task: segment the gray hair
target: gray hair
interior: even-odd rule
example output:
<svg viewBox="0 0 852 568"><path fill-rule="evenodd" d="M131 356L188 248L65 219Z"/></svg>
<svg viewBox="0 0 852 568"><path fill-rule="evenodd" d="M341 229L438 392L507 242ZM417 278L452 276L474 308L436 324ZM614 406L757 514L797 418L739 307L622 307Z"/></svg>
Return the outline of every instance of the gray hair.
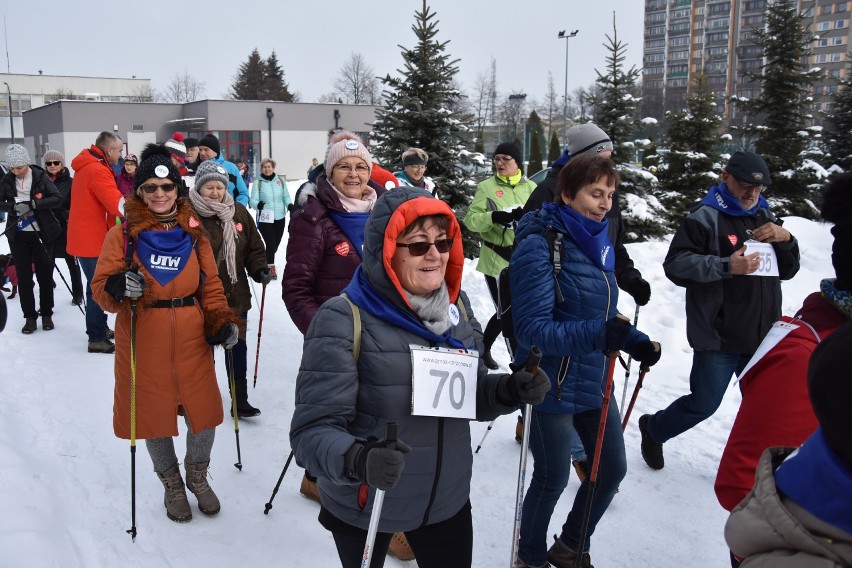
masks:
<svg viewBox="0 0 852 568"><path fill-rule="evenodd" d="M103 131L98 136L95 142L95 146L105 151L111 146L117 143L124 143L121 137L113 132Z"/></svg>

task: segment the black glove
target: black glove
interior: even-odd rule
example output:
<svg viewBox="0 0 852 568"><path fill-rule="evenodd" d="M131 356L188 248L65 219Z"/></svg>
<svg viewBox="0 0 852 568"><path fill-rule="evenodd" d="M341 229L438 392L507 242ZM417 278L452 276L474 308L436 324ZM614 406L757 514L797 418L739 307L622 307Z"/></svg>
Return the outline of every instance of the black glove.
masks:
<svg viewBox="0 0 852 568"><path fill-rule="evenodd" d="M18 216L23 216L31 211L32 209L29 202L15 202L14 209Z"/></svg>
<svg viewBox="0 0 852 568"><path fill-rule="evenodd" d="M633 297L636 304L640 306L644 306L649 302L651 294L650 284L641 277L626 283L625 290Z"/></svg>
<svg viewBox="0 0 852 568"><path fill-rule="evenodd" d="M117 301L123 301L125 298L134 299L141 297L145 289L146 285L144 278L136 269L108 276L104 287L105 291L114 297Z"/></svg>
<svg viewBox="0 0 852 568"><path fill-rule="evenodd" d="M641 363L641 367L648 368L656 364L661 359L661 346L659 343L648 340L644 340L637 343L633 350L632 357Z"/></svg>
<svg viewBox="0 0 852 568"><path fill-rule="evenodd" d="M511 212L503 211L494 211L491 213L492 223L497 224L502 224L506 225L511 224L514 220L513 214Z"/></svg>
<svg viewBox="0 0 852 568"><path fill-rule="evenodd" d="M273 276L269 268L263 268L258 274L255 280L262 284L263 286L267 286L273 279Z"/></svg>
<svg viewBox="0 0 852 568"><path fill-rule="evenodd" d="M632 326L617 318L613 317L606 322L605 335L605 344L604 351L608 353L613 351L622 350L624 347L632 327Z"/></svg>
<svg viewBox="0 0 852 568"><path fill-rule="evenodd" d="M292 203L287 206L288 212L290 212L291 216L297 209L297 207L295 206L296 205Z"/></svg>
<svg viewBox="0 0 852 568"><path fill-rule="evenodd" d="M237 344L239 337L239 327L234 323L228 323L221 327L215 335L207 338L208 343L212 345L221 345L226 349L231 349Z"/></svg>
<svg viewBox="0 0 852 568"><path fill-rule="evenodd" d="M498 382L496 395L500 401L509 406L516 406L520 404L538 404L543 401L546 394L551 389L551 381L545 372L539 368L535 375L525 369L521 369L500 378Z"/></svg>
<svg viewBox="0 0 852 568"><path fill-rule="evenodd" d="M519 207L517 207L510 212L514 221L520 221L524 214L523 208Z"/></svg>
<svg viewBox="0 0 852 568"><path fill-rule="evenodd" d="M257 205L257 210L263 210L265 206L265 202L263 201L259 201Z"/></svg>
<svg viewBox="0 0 852 568"><path fill-rule="evenodd" d="M357 442L351 446L344 456L344 469L348 476L363 482L370 486L386 491L390 489L398 482L404 468L404 454L410 453L411 447L399 440L392 441L371 439L366 442Z"/></svg>

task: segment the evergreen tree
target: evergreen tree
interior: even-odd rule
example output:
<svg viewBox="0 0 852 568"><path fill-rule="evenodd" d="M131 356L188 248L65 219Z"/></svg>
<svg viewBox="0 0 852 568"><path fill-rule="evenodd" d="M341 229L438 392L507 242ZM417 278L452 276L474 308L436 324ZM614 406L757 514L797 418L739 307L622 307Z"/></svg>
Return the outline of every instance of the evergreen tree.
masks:
<svg viewBox="0 0 852 568"><path fill-rule="evenodd" d="M694 88L686 97L686 109L676 113L666 112L666 120L669 126L670 149L668 153L661 157L657 174L662 192L660 200L665 207L670 227L676 229L690 206L701 199L716 179L723 165L717 149L722 118L715 111L714 95L705 77L699 74L694 81Z"/></svg>
<svg viewBox="0 0 852 568"><path fill-rule="evenodd" d="M846 76L839 80L838 89L832 96L831 114L827 122L827 134L830 163L825 165L837 164L846 171L852 169L852 65L847 70Z"/></svg>
<svg viewBox="0 0 852 568"><path fill-rule="evenodd" d="M240 100L258 100L264 84L264 80L266 73L265 66L256 47L250 54L247 61L241 64L237 75L231 87L231 95L233 99Z"/></svg>
<svg viewBox="0 0 852 568"><path fill-rule="evenodd" d="M744 73L746 78L762 89L761 97L751 99L731 98L737 106L747 111L749 120L742 127L744 132L756 136L755 151L763 157L774 176L770 194L778 214L796 214L812 218L816 212L807 201L811 196L807 187L810 181L803 168L800 155L806 146L806 121L810 116L812 84L819 78L820 71L808 68L806 63L812 39L804 15L798 12L796 0L779 0L767 5L765 26L750 30L756 35L755 43L763 49L765 64L761 69ZM792 175L776 175L781 171L797 171Z"/></svg>
<svg viewBox="0 0 852 568"><path fill-rule="evenodd" d="M551 165L555 160L559 158L562 152L559 140L556 130L554 128L551 134L549 146L548 150L547 161L548 165Z"/></svg>
<svg viewBox="0 0 852 568"><path fill-rule="evenodd" d="M587 96L586 100L594 106L594 122L613 140L614 148L612 159L617 163L625 163L631 161L634 153L633 136L638 130L636 118L638 104L640 99L634 96L637 91L636 82L640 72L634 66L625 72L624 67L626 44L618 40L614 12L613 15L613 36L605 35L609 44L604 44L609 53L606 58L605 74L595 69L597 76L596 83L598 87L596 92Z"/></svg>
<svg viewBox="0 0 852 568"><path fill-rule="evenodd" d="M283 69L280 65L274 49L263 65L264 75L263 80L258 99L289 102L293 102L294 98L290 92L287 84L284 79L284 73Z"/></svg>
<svg viewBox="0 0 852 568"><path fill-rule="evenodd" d="M534 174L540 171L543 158L542 150L545 141L544 134L544 130L541 119L536 111L532 110L527 121L529 137L528 144L529 144L528 153L529 169L528 174ZM538 153L534 157L533 153L534 151Z"/></svg>
<svg viewBox="0 0 852 568"><path fill-rule="evenodd" d="M536 173L542 169L542 163L543 159L539 137L533 133L530 145L529 155L528 176Z"/></svg>
<svg viewBox="0 0 852 568"><path fill-rule="evenodd" d="M385 76L382 80L386 98L385 107L377 110L377 119L373 126L371 150L384 164L396 164L403 150L411 146L423 148L429 155L426 175L432 176L436 183L439 197L449 204L461 224L475 191L475 183L465 178L463 166L471 166L469 147L472 143L472 117L463 113L455 114L449 110L455 108L463 95L453 84L453 78L458 72L457 59L451 59L446 50L448 42L439 42L436 15L423 0L421 11L415 12L415 23L411 26L417 39L417 46L401 51L404 62L400 77ZM467 230L462 223L465 254L473 259L479 252L478 235Z"/></svg>

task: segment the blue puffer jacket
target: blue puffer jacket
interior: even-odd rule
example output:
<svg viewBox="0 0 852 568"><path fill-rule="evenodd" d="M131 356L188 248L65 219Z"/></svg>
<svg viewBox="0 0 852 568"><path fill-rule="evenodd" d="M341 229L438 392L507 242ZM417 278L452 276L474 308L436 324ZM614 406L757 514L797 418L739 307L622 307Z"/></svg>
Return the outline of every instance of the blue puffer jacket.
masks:
<svg viewBox="0 0 852 568"><path fill-rule="evenodd" d="M552 386L544 401L535 407L537 411L573 414L601 408L608 360L604 354L606 330L606 321L617 314L618 290L613 272L602 270L592 263L571 237L563 220L557 213L542 209L526 214L516 230L516 238L520 243L512 256L510 267L513 321L519 345L515 360L521 362L526 360L530 345L538 346L543 352L541 367L551 379ZM550 246L544 233L551 229L563 234L563 248L558 281L565 301L556 306ZM629 353L639 341L649 338L631 326L625 350Z"/></svg>

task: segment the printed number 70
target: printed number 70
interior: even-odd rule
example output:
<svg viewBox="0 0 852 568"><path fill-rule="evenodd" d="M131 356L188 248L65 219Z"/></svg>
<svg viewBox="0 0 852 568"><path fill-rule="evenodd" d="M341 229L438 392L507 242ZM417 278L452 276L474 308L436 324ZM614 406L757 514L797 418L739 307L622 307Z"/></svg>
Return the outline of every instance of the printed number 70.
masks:
<svg viewBox="0 0 852 568"><path fill-rule="evenodd" d="M449 377L450 383L448 390L450 403L453 408L457 410L462 408L465 396L465 386L464 377L461 372L455 371L451 377L449 371L445 371L434 369L430 369L430 376L439 377L440 379L433 401L433 408L437 408L445 384ZM459 385L460 395L457 401L455 397L455 384Z"/></svg>

